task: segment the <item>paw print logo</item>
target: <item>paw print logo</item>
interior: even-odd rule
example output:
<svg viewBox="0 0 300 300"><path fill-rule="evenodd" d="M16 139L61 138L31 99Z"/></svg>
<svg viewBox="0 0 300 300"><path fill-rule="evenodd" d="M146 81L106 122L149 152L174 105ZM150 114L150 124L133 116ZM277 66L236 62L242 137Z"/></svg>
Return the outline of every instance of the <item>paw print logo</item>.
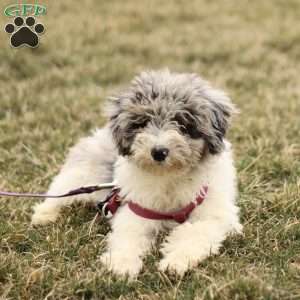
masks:
<svg viewBox="0 0 300 300"><path fill-rule="evenodd" d="M25 23L23 18L18 16L14 20L14 24L10 23L6 24L5 31L9 34L11 34L10 41L12 47L17 48L21 46L28 46L34 48L38 46L39 42L39 35L43 33L45 29L43 24L39 23L36 24L36 21L34 17L30 16L26 18Z"/></svg>

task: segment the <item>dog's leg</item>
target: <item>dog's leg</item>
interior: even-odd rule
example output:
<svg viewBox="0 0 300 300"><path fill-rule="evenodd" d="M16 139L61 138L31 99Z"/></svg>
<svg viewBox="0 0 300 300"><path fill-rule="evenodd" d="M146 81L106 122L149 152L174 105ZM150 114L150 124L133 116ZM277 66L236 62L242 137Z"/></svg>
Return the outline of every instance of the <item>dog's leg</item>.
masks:
<svg viewBox="0 0 300 300"><path fill-rule="evenodd" d="M115 150L107 128L104 128L97 131L93 136L83 139L71 149L66 161L61 171L54 179L49 189L48 194L60 194L68 192L69 190L78 188L82 186L93 185L112 181L113 166L115 159ZM70 205L76 201L93 202L101 200L109 191L100 191L87 195L82 195L64 198L48 198L43 202L34 206L34 213L32 219L32 224L45 224L56 221L62 207Z"/></svg>
<svg viewBox="0 0 300 300"><path fill-rule="evenodd" d="M188 222L188 221L176 227L171 233L162 247L161 251L164 256L159 265L159 269L163 271L169 270L174 271L181 276L190 268L197 266L197 264L212 254L217 254L222 243L228 234L235 229L240 231L242 227L239 223L236 217L230 220L219 218L213 218L193 223ZM236 223L234 226L231 222L236 219Z"/></svg>
<svg viewBox="0 0 300 300"><path fill-rule="evenodd" d="M115 273L123 276L127 274L131 279L135 278L141 269L142 267L142 259L145 254L150 248L159 229L159 223L155 221L147 220L137 216L129 210L128 206L124 206L119 211L112 219L112 232L109 234L107 242L107 250L100 258L101 262L110 270Z"/></svg>

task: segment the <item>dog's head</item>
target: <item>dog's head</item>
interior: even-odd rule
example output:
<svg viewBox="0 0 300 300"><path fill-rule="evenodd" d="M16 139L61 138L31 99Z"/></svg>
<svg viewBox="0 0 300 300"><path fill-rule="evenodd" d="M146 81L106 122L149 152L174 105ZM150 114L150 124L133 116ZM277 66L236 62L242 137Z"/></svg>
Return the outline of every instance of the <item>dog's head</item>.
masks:
<svg viewBox="0 0 300 300"><path fill-rule="evenodd" d="M207 155L216 155L224 149L224 138L229 122L230 116L234 112L234 108L229 98L222 92L211 87L209 83L194 74L184 74L172 73L167 70L144 72L134 79L130 87L116 96L109 99L108 112L112 134L120 155L125 156L140 167L146 170L160 172L189 169L195 167Z"/></svg>

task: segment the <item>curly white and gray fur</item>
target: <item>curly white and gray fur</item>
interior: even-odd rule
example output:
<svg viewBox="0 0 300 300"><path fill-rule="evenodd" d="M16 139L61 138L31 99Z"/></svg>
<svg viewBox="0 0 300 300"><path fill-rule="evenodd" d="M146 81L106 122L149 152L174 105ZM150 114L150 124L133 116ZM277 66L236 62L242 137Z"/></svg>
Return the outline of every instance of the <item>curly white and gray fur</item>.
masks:
<svg viewBox="0 0 300 300"><path fill-rule="evenodd" d="M121 189L121 196L124 203L111 220L112 230L107 239L107 249L100 259L103 264L115 273L135 277L141 269L143 257L151 247L160 231L166 229L171 230L160 248L163 257L159 263L159 269L163 271L168 269L182 274L212 254L216 254L227 235L232 232L240 232L242 228L239 221L238 209L235 203L237 194L236 175L229 142L224 139L234 107L228 97L195 74L181 74L162 70L142 73L133 80L129 88L109 99L106 111L109 121L105 127L96 131L91 137L84 138L72 148L60 174L56 176L49 189L49 194L62 193L80 186L97 184L113 180ZM180 209L194 199L200 188L205 185L209 185L208 195L204 202L194 210L187 221L182 224L178 224L172 221L158 221L146 219L134 214L126 204L126 200L132 200L144 207L164 212ZM62 207L77 201L100 201L106 192L101 191L91 195L63 199L47 199L35 207L32 224L43 224L56 221Z"/></svg>

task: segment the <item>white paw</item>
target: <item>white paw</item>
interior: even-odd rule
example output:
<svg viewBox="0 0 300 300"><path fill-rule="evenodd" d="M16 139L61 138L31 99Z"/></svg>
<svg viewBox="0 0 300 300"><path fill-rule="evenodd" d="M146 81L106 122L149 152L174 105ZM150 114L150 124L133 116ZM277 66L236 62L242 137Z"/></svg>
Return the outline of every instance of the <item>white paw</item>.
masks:
<svg viewBox="0 0 300 300"><path fill-rule="evenodd" d="M179 248L173 251L169 252L164 249L162 250L165 254L159 264L159 270L164 272L168 271L176 273L179 275L184 275L184 273L190 269L197 267L197 265L211 254L211 253L204 251L200 249L189 249L186 247L184 248Z"/></svg>
<svg viewBox="0 0 300 300"><path fill-rule="evenodd" d="M198 246L194 244L189 245L188 243L182 244L184 243L165 243L161 250L163 254L163 258L159 264L159 270L163 271L167 271L175 272L180 275L184 275L186 271L195 267L202 261L208 257L212 254L218 254L218 248L214 249L208 245L203 244Z"/></svg>
<svg viewBox="0 0 300 300"><path fill-rule="evenodd" d="M189 269L197 265L198 261L188 259L186 255L182 253L178 253L174 252L175 253L170 253L162 259L159 263L159 270L163 272L168 271L172 273L175 273L181 276Z"/></svg>
<svg viewBox="0 0 300 300"><path fill-rule="evenodd" d="M167 241L163 245L160 251L163 255L163 259L159 262L159 269L162 271L167 271L175 272L180 275L183 275L187 270L195 267L202 261L212 254L217 254L223 238L223 234L220 239L208 237L191 224L187 222L179 226L167 237Z"/></svg>
<svg viewBox="0 0 300 300"><path fill-rule="evenodd" d="M59 215L59 210L55 208L44 205L44 203L40 204L39 204L34 207L34 213L32 217L31 224L36 225L45 225L49 223L54 222L56 221Z"/></svg>
<svg viewBox="0 0 300 300"><path fill-rule="evenodd" d="M181 239L178 243L168 243L168 242L164 244L161 250L163 257L159 264L159 270L164 272L165 271L176 273L179 275L183 275L188 270L195 267L212 253L208 247L193 245L194 244L183 243Z"/></svg>
<svg viewBox="0 0 300 300"><path fill-rule="evenodd" d="M169 271L167 272L175 273L181 276L185 275L184 274L188 269L188 265L187 265L184 263L177 261L172 261L174 260L167 258L163 258L159 263L159 270L163 272Z"/></svg>
<svg viewBox="0 0 300 300"><path fill-rule="evenodd" d="M135 256L129 256L131 255L127 253L115 252L105 252L105 253L101 255L100 260L103 265L109 270L116 274L121 276L125 276L128 275L130 279L132 279L136 278L138 274L142 267L142 261L139 257Z"/></svg>

